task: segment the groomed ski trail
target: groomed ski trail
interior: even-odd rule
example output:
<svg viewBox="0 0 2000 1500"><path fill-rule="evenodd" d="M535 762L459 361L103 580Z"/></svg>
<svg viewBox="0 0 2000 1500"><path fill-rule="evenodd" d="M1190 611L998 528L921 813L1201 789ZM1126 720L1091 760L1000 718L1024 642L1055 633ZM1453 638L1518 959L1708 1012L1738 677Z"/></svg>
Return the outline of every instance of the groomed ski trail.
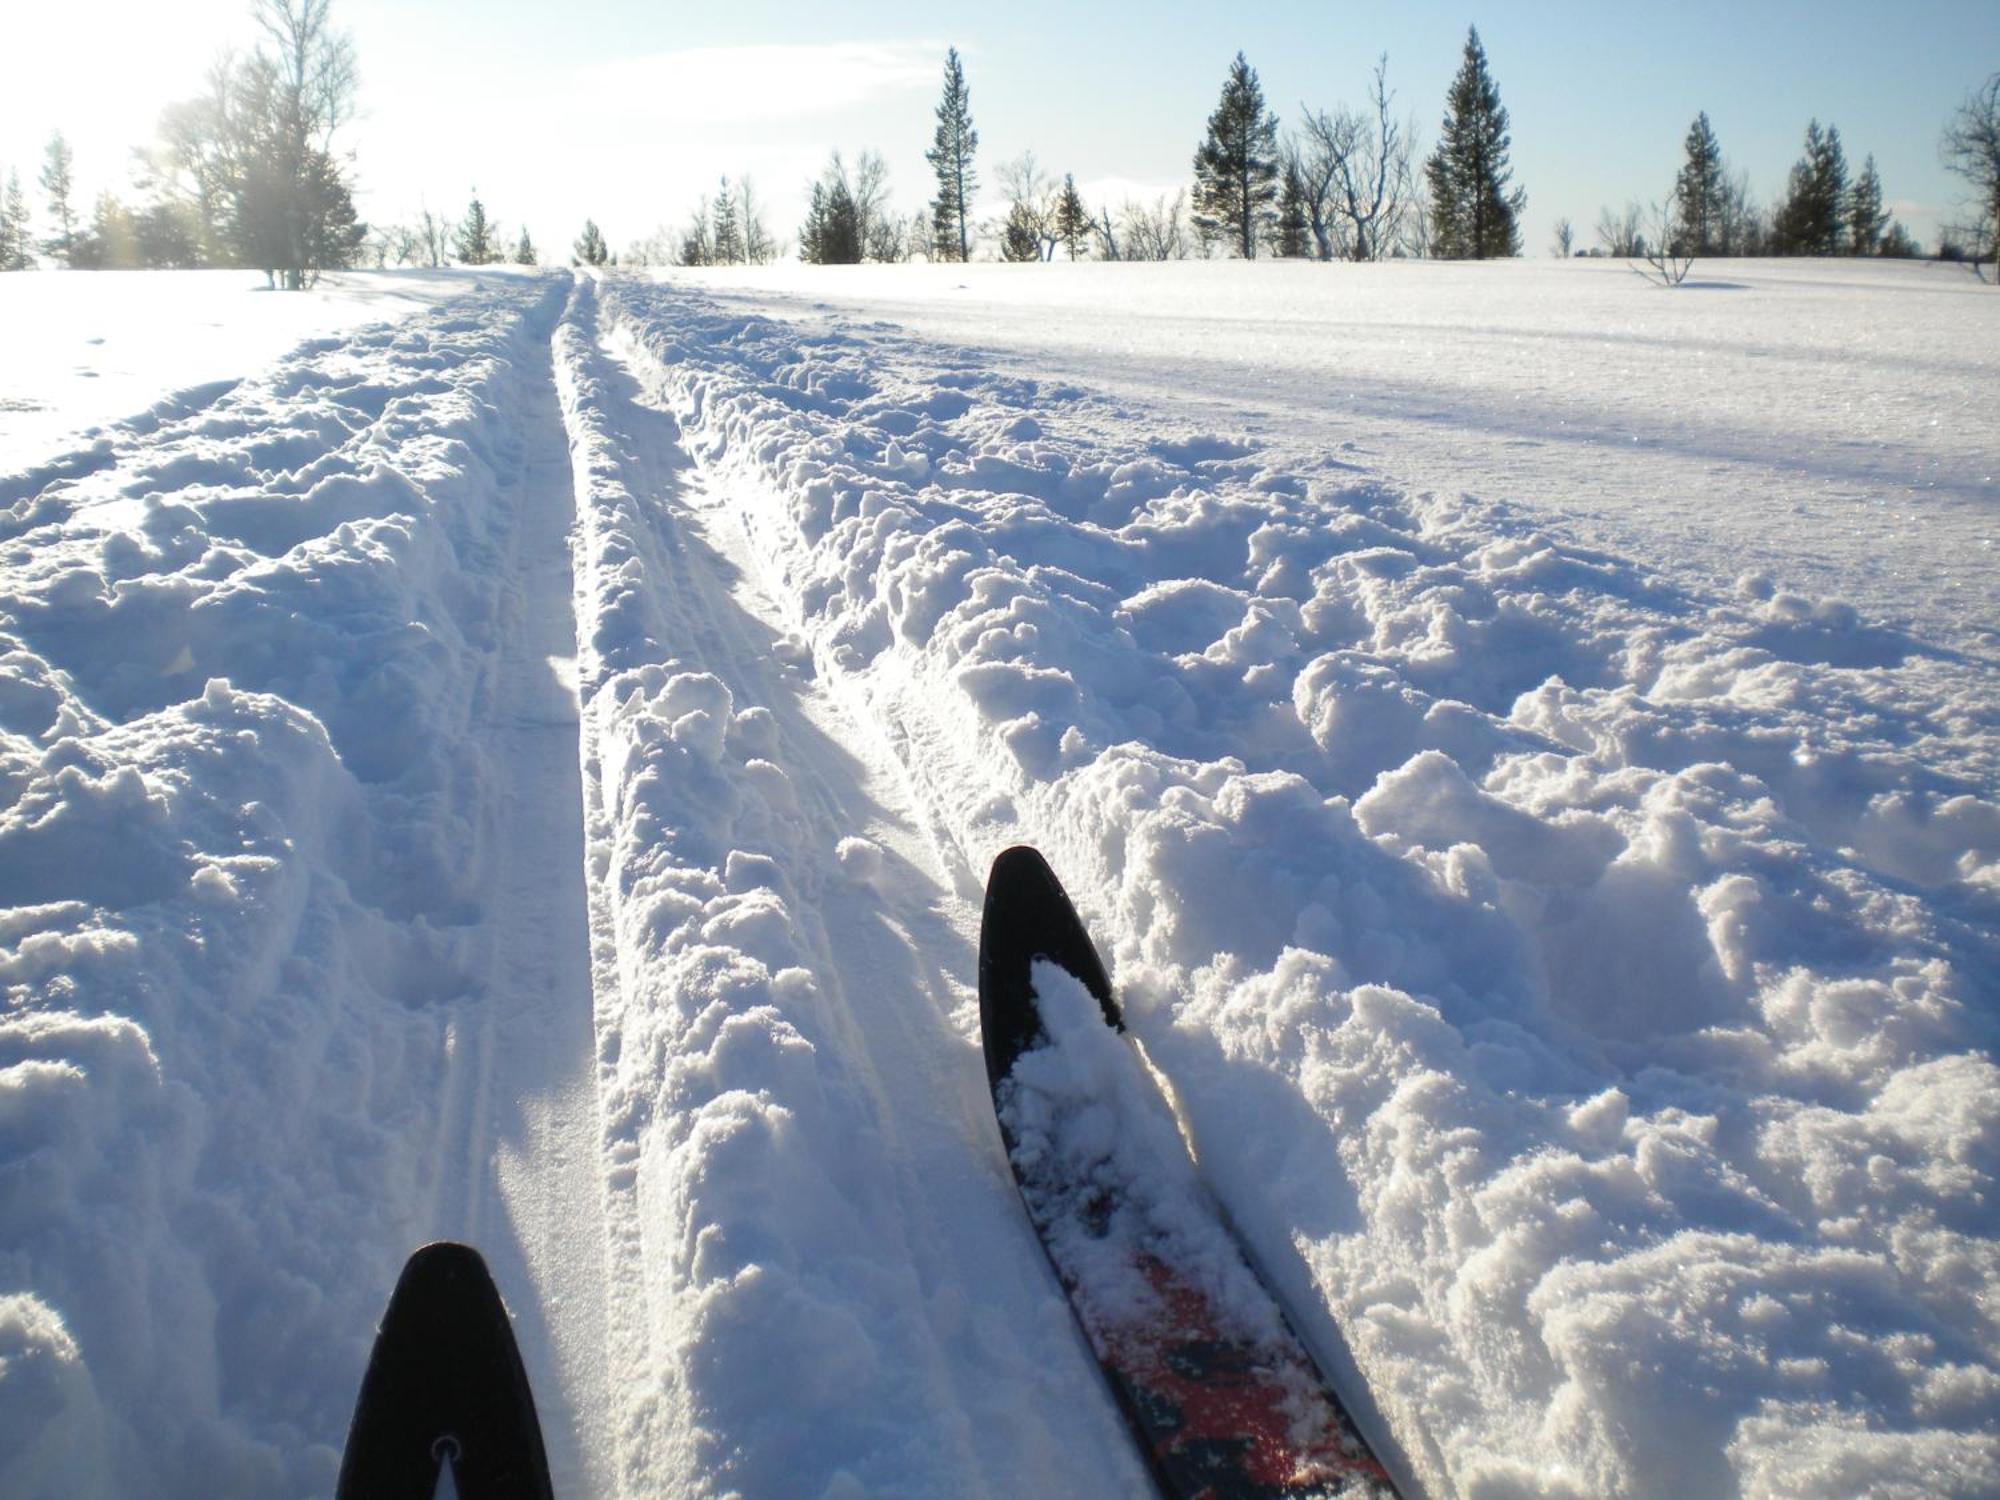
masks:
<svg viewBox="0 0 2000 1500"><path fill-rule="evenodd" d="M559 1494L602 1495L609 1488L603 1184L585 882L569 535L575 512L565 445L544 343L536 343L537 361L519 417L499 645L475 703L473 733L493 768L495 782L481 843L492 896L483 928L485 977L448 1032L447 1100L441 1116L435 1199L427 1235L479 1245L506 1293L540 1410L552 1476Z"/></svg>
<svg viewBox="0 0 2000 1500"><path fill-rule="evenodd" d="M627 1491L681 1495L837 1491L996 1495L1038 1492L1146 1493L1146 1482L1081 1348L1005 1175L978 1060L972 972L979 876L937 840L898 763L817 684L811 656L763 585L729 495L705 485L631 349L602 341L593 284L581 285L555 343L580 497L578 596L583 638L584 744L601 1055L606 1058L615 1300L612 1365L654 1377L628 1385L621 1416ZM802 1362L784 1358L784 1318L760 1329L779 1349L717 1351L711 1320L764 1316L761 1278L783 1279L803 1318L868 1309L862 1326L800 1336ZM632 805L672 777L695 783L677 789L683 827L659 840L690 848L689 864L665 873L634 838ZM792 1116L813 1122L815 1140L762 1142L738 1185L717 1178L748 1109L781 1133ZM708 901L659 952L642 951L661 918L646 886L663 880ZM798 1073L752 1066L731 1079L729 1029L781 1048L805 1041ZM731 1000L701 972L701 952L723 954L752 1001L708 1033ZM828 1197L819 1223L757 1200L783 1180ZM669 771L633 773L634 759L665 739L686 752ZM691 1096L675 1078L714 1071L710 1098ZM740 1238L762 1251L760 1264L712 1248ZM690 1025L676 1037L658 1033L663 1008ZM668 1065L628 1066L640 1040ZM814 1362L845 1372L853 1388L829 1387ZM898 1431L869 1426L898 1409ZM1006 1308L1037 1309L1024 1326Z"/></svg>

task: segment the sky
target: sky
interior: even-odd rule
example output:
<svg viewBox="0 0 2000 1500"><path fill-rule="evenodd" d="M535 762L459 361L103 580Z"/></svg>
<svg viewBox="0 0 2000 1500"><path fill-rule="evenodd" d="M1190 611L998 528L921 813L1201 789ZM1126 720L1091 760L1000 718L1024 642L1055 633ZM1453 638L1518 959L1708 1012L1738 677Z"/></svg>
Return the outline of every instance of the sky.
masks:
<svg viewBox="0 0 2000 1500"><path fill-rule="evenodd" d="M1072 173L1092 204L1151 198L1189 182L1191 158L1234 52L1244 50L1279 118L1364 99L1375 58L1386 51L1397 113L1413 116L1425 147L1435 143L1446 89L1475 22L1512 121L1514 182L1527 190L1524 252L1547 254L1557 217L1569 218L1586 244L1601 208L1665 196L1695 112L1707 111L1728 158L1766 201L1780 192L1811 117L1838 125L1852 166L1873 153L1892 209L1928 248L1963 195L1937 159L1943 121L2000 63L2000 5L1991 0L1683 0L1668 9L1583 3L1393 4L1101 5L1041 0L994 4L680 4L665 0L333 0L333 23L351 33L361 66L360 116L345 134L365 219L408 222L426 207L456 220L475 190L509 238L525 223L547 258L562 257L588 215L616 249L682 222L722 175L751 178L773 234L793 239L808 185L833 149L882 152L899 209L921 209L933 188L925 160L947 45L963 56L988 197L1001 164L1031 149L1045 169ZM15 168L32 203L47 135L60 127L75 148L80 199L128 186L130 149L150 137L162 104L194 94L217 52L254 45L248 0L98 0L89 6L7 4L0 26L0 172Z"/></svg>

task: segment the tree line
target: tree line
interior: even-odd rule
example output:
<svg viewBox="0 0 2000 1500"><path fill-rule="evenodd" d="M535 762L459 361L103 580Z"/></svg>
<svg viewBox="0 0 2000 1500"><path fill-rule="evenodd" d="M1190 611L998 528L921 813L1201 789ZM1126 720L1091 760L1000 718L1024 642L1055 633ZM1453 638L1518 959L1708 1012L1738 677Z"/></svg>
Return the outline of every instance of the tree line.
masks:
<svg viewBox="0 0 2000 1500"><path fill-rule="evenodd" d="M887 209L879 155L863 152L865 190L858 198L837 153L813 193L800 241L801 259L822 263L910 259L964 261L984 241L1005 261L1173 259L1216 255L1363 261L1402 256L1479 259L1519 255L1526 191L1512 181L1510 121L1475 26L1447 92L1436 148L1421 152L1415 118L1396 119L1383 55L1362 105L1303 110L1288 131L1267 107L1256 72L1239 51L1194 154L1191 186L1145 204L1085 205L1070 174L1046 173L1029 151L995 169L1007 206L999 219L976 225L972 215L978 141L961 57L949 49L929 160L937 179L927 214L905 227ZM1923 253L1907 229L1890 215L1873 155L1851 173L1837 128L1812 121L1781 198L1766 208L1752 198L1747 173L1729 169L1705 110L1689 129L1683 165L1664 201L1600 213L1596 251L1578 249L1571 220L1557 220L1554 249L1560 255L1599 253L1633 258L1776 255L1916 256ZM1944 229L1938 254L1973 262L2000 257L2000 73L1949 117L1940 139L1940 158L1973 189L1970 213Z"/></svg>
<svg viewBox="0 0 2000 1500"><path fill-rule="evenodd" d="M39 253L60 265L76 268L239 266L263 269L275 285L295 290L312 284L322 270L352 263L366 233L356 216L347 169L335 150L335 138L350 116L357 78L352 42L329 26L329 0L254 0L252 11L260 42L247 55L223 57L210 71L203 94L167 109L156 142L136 154L143 202L134 207L112 193L101 193L87 215L75 200L73 152L60 131L49 140L39 178L51 230L37 242L16 171L9 171L0 198L0 268L27 269Z"/></svg>
<svg viewBox="0 0 2000 1500"><path fill-rule="evenodd" d="M1923 254L1914 237L1886 210L1882 183L1872 153L1857 175L1850 170L1838 128L1812 120L1807 127L1803 154L1791 169L1783 195L1767 209L1751 197L1747 173L1731 170L1705 110L1693 120L1683 143L1684 160L1666 197L1647 206L1629 201L1622 210L1602 209L1596 228L1597 253L1635 259L1758 256L1875 256L1913 258ZM1568 220L1557 222L1553 250L1560 255L1578 254Z"/></svg>
<svg viewBox="0 0 2000 1500"><path fill-rule="evenodd" d="M978 140L962 58L949 49L928 159L936 190L923 213L902 215L890 203L887 166L879 152L834 153L810 190L796 250L805 262L966 261L986 245L1003 261L1154 260L1215 256L1364 261L1403 256L1480 259L1519 255L1526 191L1512 181L1510 121L1476 28L1469 27L1460 66L1447 91L1435 149L1422 152L1415 115L1397 118L1383 55L1360 106L1306 107L1283 129L1243 53L1236 54L1193 155L1190 184L1145 203L1086 204L1070 172L1056 176L1028 151L992 169L1006 206L997 219L976 221ZM50 232L36 238L17 170L0 181L0 270L29 269L40 258L81 268L256 266L282 287L309 286L322 270L353 265L538 264L541 256L524 226L510 246L476 191L456 223L424 208L415 224L366 227L356 218L348 167L334 140L351 115L357 76L352 42L329 27L329 0L252 0L259 45L215 64L202 95L167 108L155 143L137 152L139 203L100 193L87 218L74 200L73 153L60 132L49 141L39 178ZM1747 172L1730 168L1705 110L1689 126L1682 165L1664 199L1600 212L1594 249L1579 249L1570 219L1557 220L1552 249L1559 255L1600 253L1683 267L1699 255L1918 255L1918 245L1889 212L1873 155L1853 173L1837 128L1812 120L1781 197L1766 207L1752 199ZM2000 74L1996 74L1946 121L1940 156L1973 189L1968 215L1945 229L1938 253L1974 262L2000 256ZM724 178L681 227L628 247L628 264L759 265L783 253L748 177ZM616 264L593 220L570 247L572 265Z"/></svg>

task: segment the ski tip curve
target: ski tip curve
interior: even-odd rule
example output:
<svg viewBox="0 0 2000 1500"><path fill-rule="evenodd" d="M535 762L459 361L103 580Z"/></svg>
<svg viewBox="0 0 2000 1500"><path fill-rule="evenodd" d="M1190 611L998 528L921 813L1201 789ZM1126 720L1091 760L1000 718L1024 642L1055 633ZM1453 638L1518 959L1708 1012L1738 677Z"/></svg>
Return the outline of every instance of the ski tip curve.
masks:
<svg viewBox="0 0 2000 1500"><path fill-rule="evenodd" d="M1032 1048L1043 1032L1032 984L1032 965L1038 958L1052 961L1076 977L1099 1002L1108 1025L1123 1027L1106 968L1057 876L1039 851L1025 844L1004 849L994 860L987 883L981 925L978 963L982 1043L990 1085L997 1086L1022 1053Z"/></svg>
<svg viewBox="0 0 2000 1500"><path fill-rule="evenodd" d="M335 1493L338 1500L429 1500L448 1466L459 1494L497 1500L549 1500L551 1489L544 1446L528 1380L504 1302L481 1254L466 1244L440 1240L423 1246L408 1258L384 1312L351 1423Z"/></svg>

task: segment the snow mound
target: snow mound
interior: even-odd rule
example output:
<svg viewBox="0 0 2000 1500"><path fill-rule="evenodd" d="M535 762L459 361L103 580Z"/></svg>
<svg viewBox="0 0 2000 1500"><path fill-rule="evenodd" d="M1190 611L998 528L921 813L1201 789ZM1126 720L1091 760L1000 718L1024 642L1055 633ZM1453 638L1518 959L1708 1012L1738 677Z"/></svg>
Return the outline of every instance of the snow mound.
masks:
<svg viewBox="0 0 2000 1500"><path fill-rule="evenodd" d="M1969 1371L1939 1388L1983 1390L2000 1366L2000 1332L1967 1295L1993 1284L1995 907L1989 822L1999 810L1989 676L1833 604L1752 588L1735 600L1691 595L1625 559L1562 542L1502 507L1393 493L1322 453L1276 451L1224 432L1151 436L1142 417L1069 388L986 372L978 357L838 321L750 317L681 290L614 283L604 309L639 355L835 690L903 745L972 866L1011 841L1040 845L1116 945L1131 1022L1178 1095L1202 1167L1324 1351L1348 1347L1423 1484L1450 1493L1792 1493L1804 1454L1827 1475L1872 1473L1885 1453L1992 1488L2000 1457L1969 1406L1929 1397L1935 1368Z"/></svg>

